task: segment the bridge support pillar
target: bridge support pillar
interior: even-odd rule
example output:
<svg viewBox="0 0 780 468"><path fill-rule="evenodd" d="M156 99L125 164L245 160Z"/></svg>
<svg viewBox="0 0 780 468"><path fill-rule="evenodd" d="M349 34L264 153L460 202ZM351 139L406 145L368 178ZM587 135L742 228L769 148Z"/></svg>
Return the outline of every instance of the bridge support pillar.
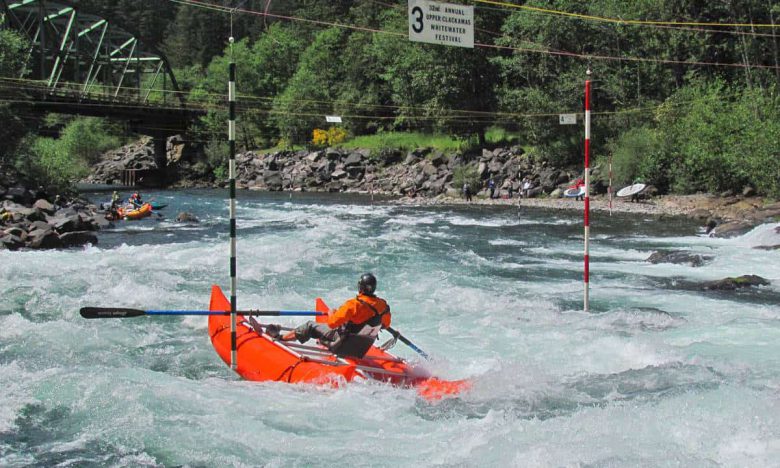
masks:
<svg viewBox="0 0 780 468"><path fill-rule="evenodd" d="M159 171L164 182L166 178L167 168L167 154L166 150L167 144L167 138L164 136L154 136L152 140L153 142L154 159Z"/></svg>

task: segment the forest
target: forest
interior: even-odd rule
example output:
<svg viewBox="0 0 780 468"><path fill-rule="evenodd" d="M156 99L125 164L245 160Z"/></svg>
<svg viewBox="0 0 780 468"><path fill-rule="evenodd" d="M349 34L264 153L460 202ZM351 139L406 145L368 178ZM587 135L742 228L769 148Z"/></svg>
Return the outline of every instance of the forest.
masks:
<svg viewBox="0 0 780 468"><path fill-rule="evenodd" d="M641 179L656 186L662 193L741 192L747 187L770 197L780 197L780 31L775 23L780 15L780 4L768 0L686 1L677 0L595 1L543 0L506 2L479 0L458 3L474 6L474 48L449 47L408 40L408 2L388 0L319 1L309 0L170 0L73 1L84 10L111 17L168 57L188 102L210 109L186 138L202 145L204 156L216 172L222 170L226 156L227 64L237 63L238 111L237 141L243 150L338 144L347 139L408 133L442 135L460 142L465 152L491 144L487 136L498 129L535 158L559 167L581 163L584 141L582 125L584 80L592 80L592 152L596 165L611 159L618 183ZM20 119L18 105L3 102L0 114L3 121L0 163L12 164L40 177L74 178L101 152L130 138L123 126L102 119L55 117ZM26 44L10 30L0 31L0 75L9 77L23 67ZM558 114L577 112L579 125L559 125ZM325 122L324 115L343 116L336 128Z"/></svg>

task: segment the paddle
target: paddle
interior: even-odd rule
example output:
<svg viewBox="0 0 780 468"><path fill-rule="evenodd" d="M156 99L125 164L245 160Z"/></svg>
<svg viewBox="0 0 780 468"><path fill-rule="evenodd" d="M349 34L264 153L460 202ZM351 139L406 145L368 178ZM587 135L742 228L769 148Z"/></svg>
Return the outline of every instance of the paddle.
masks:
<svg viewBox="0 0 780 468"><path fill-rule="evenodd" d="M422 356L426 359L430 361L430 356L418 347L397 331L391 327L386 327L387 331L396 338L400 340L405 344Z"/></svg>
<svg viewBox="0 0 780 468"><path fill-rule="evenodd" d="M81 316L88 319L105 318L123 318L136 317L146 315L193 315L208 316L213 315L226 316L230 315L230 311L185 310L145 310L128 308L104 307L85 307L80 309ZM237 314L253 316L316 316L321 314L315 311L289 310L248 310L244 311L237 311Z"/></svg>

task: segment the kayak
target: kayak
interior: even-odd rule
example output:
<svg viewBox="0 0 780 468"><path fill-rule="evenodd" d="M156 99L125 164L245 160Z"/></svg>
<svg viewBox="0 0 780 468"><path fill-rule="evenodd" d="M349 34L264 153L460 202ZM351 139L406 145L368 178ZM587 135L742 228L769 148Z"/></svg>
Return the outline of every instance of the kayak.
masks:
<svg viewBox="0 0 780 468"><path fill-rule="evenodd" d="M564 191L564 197L571 198L584 196L585 192L585 188L581 186L579 187L573 187L569 188Z"/></svg>
<svg viewBox="0 0 780 468"><path fill-rule="evenodd" d="M153 210L160 210L168 206L168 204L166 203L162 203L155 201L152 201L148 202L151 206ZM108 210L111 208L112 204L110 201L108 202L104 202L100 203L100 208L103 210Z"/></svg>
<svg viewBox="0 0 780 468"><path fill-rule="evenodd" d="M377 380L398 386L415 388L422 397L432 402L449 396L455 396L471 387L469 380L448 381L436 378L423 368L412 364L374 345L361 357L338 356L320 344L300 344L296 342L282 342L267 335L266 325L238 314L237 318L236 335L236 373L248 381L277 381L291 383L303 383L322 384L337 386L344 382L359 380ZM231 317L227 315L210 315L208 321L209 334L215 350L222 360L229 365L231 354ZM211 293L209 311L230 311L230 304L220 288L214 284ZM328 308L319 297L316 301L316 311L327 313Z"/></svg>
<svg viewBox="0 0 780 468"><path fill-rule="evenodd" d="M625 197L630 196L641 193L646 187L646 184L639 183L633 184L623 188L616 193L617 197Z"/></svg>
<svg viewBox="0 0 780 468"><path fill-rule="evenodd" d="M117 211L120 217L121 218L133 220L137 219L141 219L145 217L150 216L152 212L152 206L148 203L144 203L142 206L136 209L118 208Z"/></svg>

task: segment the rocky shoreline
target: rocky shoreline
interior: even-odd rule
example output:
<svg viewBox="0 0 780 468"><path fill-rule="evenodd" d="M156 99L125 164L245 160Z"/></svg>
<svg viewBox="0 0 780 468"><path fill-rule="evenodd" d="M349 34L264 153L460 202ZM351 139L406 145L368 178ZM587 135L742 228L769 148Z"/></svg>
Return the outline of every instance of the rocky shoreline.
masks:
<svg viewBox="0 0 780 468"><path fill-rule="evenodd" d="M562 196L563 190L581 175L581 168L554 168L526 153L519 147L483 149L481 154L468 156L457 152L447 154L426 147L406 152L389 148L374 154L367 150L347 150L336 148L266 153L244 152L236 156L237 188L250 190L373 193L395 197L395 203L412 204L441 204L512 205L582 211L584 202ZM653 187L647 187L638 203L615 197L610 203L606 178L598 166L592 169L590 207L593 212L631 213L658 216L684 216L696 220L713 236L728 237L739 235L760 224L780 221L780 203L755 196L748 187L741 195L656 195ZM6 180L0 182L1 213L5 218L0 224L0 248L41 248L73 245L78 238L82 244L94 240L87 233L97 230L105 223L96 207L82 203L70 206L66 212L50 198L35 197L30 190ZM161 179L168 180L170 188L226 187L225 179L216 179L213 171L188 148L181 138L172 137L167 144L168 166L164 172L156 168L151 140L145 139L106 153L84 182L111 185L123 185L130 170L140 175L135 181L158 186ZM460 186L466 166L472 169L471 180L476 180L473 201L465 202ZM527 198L518 198L523 180L530 180L532 187ZM495 198L490 198L487 180L495 181ZM34 222L50 224L51 232L42 225L32 226ZM81 232L79 236L61 236L70 232Z"/></svg>
<svg viewBox="0 0 780 468"><path fill-rule="evenodd" d="M563 190L581 175L581 167L555 168L526 153L519 147L482 149L481 154L468 156L457 152L445 153L428 148L420 148L410 151L387 149L374 154L367 150L347 150L336 148L265 153L249 151L236 155L237 187L250 190L351 192L374 193L398 197L398 203L464 203L456 171L467 165L473 167L480 186L473 189L475 204L493 204L516 203L522 206L537 206L553 209L582 209L582 202L562 197ZM728 237L741 234L759 224L780 220L780 203L755 196L751 188L746 187L742 194L710 194L657 196L653 187L648 187L637 204L622 198L613 198L610 209L615 212L646 214L660 216L687 216L701 223L715 236ZM86 182L113 184L120 183L124 170L154 170L151 141L143 140L106 154L103 162L95 166L92 174ZM174 137L168 140L168 177L172 188L225 186L225 180L216 180L203 162L197 162L181 138ZM609 211L608 180L599 166L591 170L591 208L594 212ZM525 178L531 182L530 198L517 198ZM486 183L490 179L496 182L495 199L490 199Z"/></svg>

